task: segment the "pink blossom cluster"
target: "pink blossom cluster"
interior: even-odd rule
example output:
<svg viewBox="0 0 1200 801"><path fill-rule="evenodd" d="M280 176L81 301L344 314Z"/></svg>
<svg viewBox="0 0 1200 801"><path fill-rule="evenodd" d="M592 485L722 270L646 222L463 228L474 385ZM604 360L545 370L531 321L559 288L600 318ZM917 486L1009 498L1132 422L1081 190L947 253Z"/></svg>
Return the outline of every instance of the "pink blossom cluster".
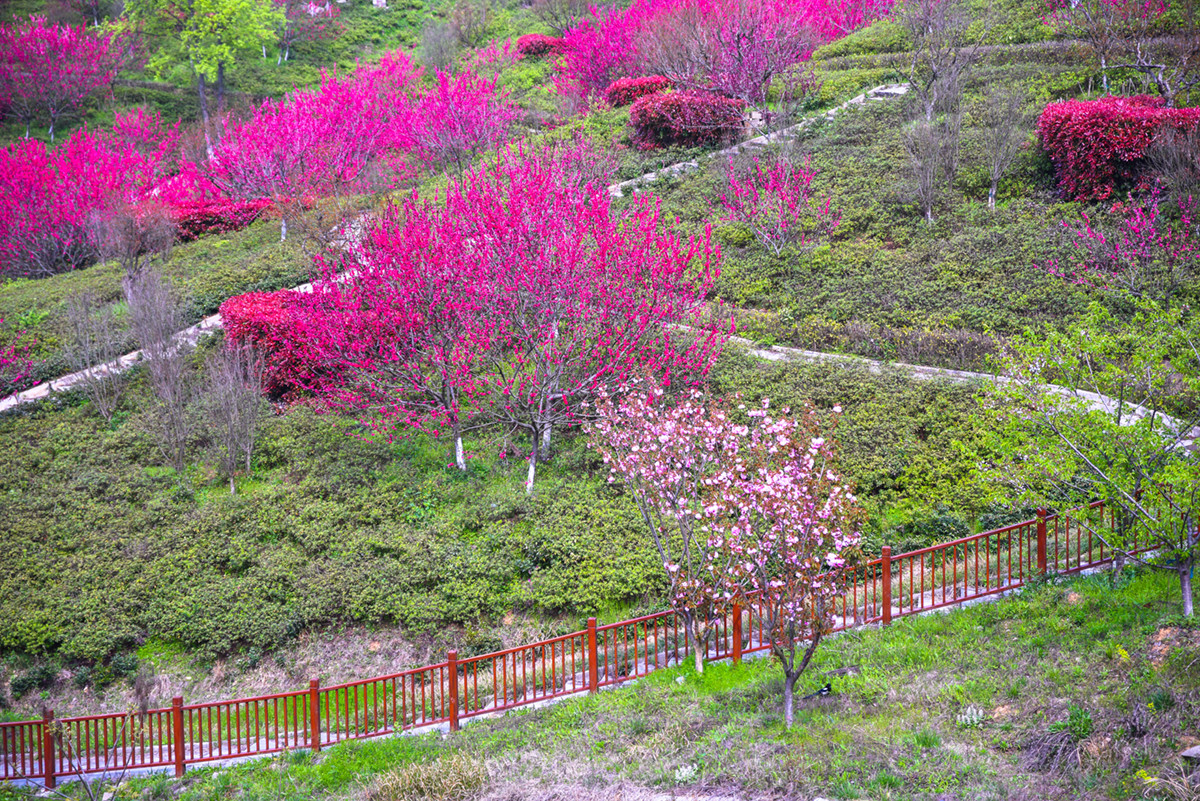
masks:
<svg viewBox="0 0 1200 801"><path fill-rule="evenodd" d="M773 416L766 400L757 410L738 406L738 413L696 391L671 396L656 384L634 383L617 394L601 396L592 428L593 444L611 470L611 479L625 482L638 502L663 561L674 607L690 622L697 643L703 644L712 625L732 602L752 603L764 620L773 652L789 671L796 666L797 648L813 645L829 630L845 552L858 543L860 515L852 489L836 468L836 452L827 431L835 425L839 409L825 422L813 407ZM738 422L743 413L750 423Z"/></svg>
<svg viewBox="0 0 1200 801"><path fill-rule="evenodd" d="M1178 201L1179 221L1174 223L1161 213L1159 192L1155 191L1146 200L1114 204L1115 225L1098 225L1088 213L1082 212L1078 222L1062 221L1062 227L1073 250L1065 259L1051 259L1040 266L1048 272L1076 284L1104 290L1116 290L1162 302L1169 300L1181 286L1200 276L1200 244L1196 237L1196 203L1191 197Z"/></svg>

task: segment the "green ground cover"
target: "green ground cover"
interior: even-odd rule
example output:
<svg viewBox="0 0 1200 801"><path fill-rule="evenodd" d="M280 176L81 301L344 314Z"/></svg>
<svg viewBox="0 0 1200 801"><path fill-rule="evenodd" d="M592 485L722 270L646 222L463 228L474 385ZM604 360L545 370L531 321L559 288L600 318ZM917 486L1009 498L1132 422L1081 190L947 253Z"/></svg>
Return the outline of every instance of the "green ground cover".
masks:
<svg viewBox="0 0 1200 801"><path fill-rule="evenodd" d="M106 666L147 639L177 642L206 659L247 648L271 649L312 628L336 624L398 623L417 632L501 617L512 609L542 613L572 631L582 617L620 602L625 610L658 606L660 573L634 502L613 486L581 433L565 436L531 498L522 491L526 442L469 439L470 471L453 470L444 444L423 435L391 444L362 437L354 422L299 406L265 420L254 458L254 474L238 480L238 495L230 495L201 426L192 441L192 460L183 474L161 467L143 377L137 374L112 424L105 423L80 396L70 394L0 418L0 494L7 510L0 528L0 589L8 613L0 621L0 647L11 652L43 655L56 664ZM844 465L874 512L868 546L914 547L1004 521L1021 512L992 505L973 465L980 436L969 418L975 390L968 386L913 381L898 373L875 376L863 368L769 364L730 350L713 374L716 391L787 407L810 399L823 409L841 403ZM34 668L20 660L7 664L10 678ZM913 523L913 508L937 507Z"/></svg>

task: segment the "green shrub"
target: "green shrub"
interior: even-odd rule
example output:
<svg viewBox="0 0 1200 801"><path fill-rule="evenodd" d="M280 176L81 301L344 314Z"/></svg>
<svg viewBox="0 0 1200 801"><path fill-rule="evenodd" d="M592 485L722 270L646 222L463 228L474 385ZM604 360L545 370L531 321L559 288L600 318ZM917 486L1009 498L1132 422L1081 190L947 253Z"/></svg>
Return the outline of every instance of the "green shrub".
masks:
<svg viewBox="0 0 1200 801"><path fill-rule="evenodd" d="M18 699L32 691L44 689L50 687L58 677L59 671L57 667L46 664L42 664L30 668L14 676L10 683L10 691L13 698Z"/></svg>

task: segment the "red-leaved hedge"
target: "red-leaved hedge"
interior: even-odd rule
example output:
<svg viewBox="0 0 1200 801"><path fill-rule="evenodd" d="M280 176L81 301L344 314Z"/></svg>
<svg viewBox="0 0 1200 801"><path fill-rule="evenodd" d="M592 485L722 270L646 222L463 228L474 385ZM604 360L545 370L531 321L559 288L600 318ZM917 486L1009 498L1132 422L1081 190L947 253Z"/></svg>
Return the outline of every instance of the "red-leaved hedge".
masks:
<svg viewBox="0 0 1200 801"><path fill-rule="evenodd" d="M301 378L309 373L307 366L310 362L302 350L302 338L295 336L295 318L290 307L297 294L294 290L285 290L270 292L254 292L228 298L219 308L227 338L232 341L252 343L262 354L267 366L266 391L273 396L284 396L299 388L302 383Z"/></svg>
<svg viewBox="0 0 1200 801"><path fill-rule="evenodd" d="M1060 187L1067 196L1076 200L1101 200L1109 198L1120 185L1138 186L1150 177L1143 172L1143 160L1147 149L1161 130L1169 128L1189 130L1200 126L1200 108L1164 108L1160 97L1144 96L1108 97L1089 101L1069 100L1047 104L1038 121L1037 130L1043 146L1055 166Z"/></svg>
<svg viewBox="0 0 1200 801"><path fill-rule="evenodd" d="M612 107L621 107L631 104L639 98L648 95L667 90L672 86L670 80L663 76L655 75L633 78L621 78L609 85L605 91L605 99Z"/></svg>
<svg viewBox="0 0 1200 801"><path fill-rule="evenodd" d="M551 56L556 57L563 54L567 47L566 39L539 34L527 34L517 39L517 50L521 55L529 57L538 57Z"/></svg>
<svg viewBox="0 0 1200 801"><path fill-rule="evenodd" d="M171 205L172 215L177 225L179 240L190 241L208 234L227 232L241 229L253 222L266 210L272 206L272 202L265 198L246 201L238 201L223 199L210 199L183 201Z"/></svg>
<svg viewBox="0 0 1200 801"><path fill-rule="evenodd" d="M742 101L711 94L695 92L666 92L642 96L632 105L630 121L633 131L632 140L639 149L648 149L664 145L676 145L691 146L721 143L737 135L744 128L743 113L744 105Z"/></svg>

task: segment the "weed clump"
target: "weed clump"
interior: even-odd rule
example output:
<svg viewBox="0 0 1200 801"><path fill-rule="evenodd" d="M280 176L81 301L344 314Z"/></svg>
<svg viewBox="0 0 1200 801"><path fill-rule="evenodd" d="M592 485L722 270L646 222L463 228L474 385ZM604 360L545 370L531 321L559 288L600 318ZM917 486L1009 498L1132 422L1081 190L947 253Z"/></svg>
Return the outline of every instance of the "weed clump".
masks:
<svg viewBox="0 0 1200 801"><path fill-rule="evenodd" d="M487 785L490 779L484 762L462 755L456 754L428 762L410 764L380 775L367 793L367 801L460 801L476 797Z"/></svg>

